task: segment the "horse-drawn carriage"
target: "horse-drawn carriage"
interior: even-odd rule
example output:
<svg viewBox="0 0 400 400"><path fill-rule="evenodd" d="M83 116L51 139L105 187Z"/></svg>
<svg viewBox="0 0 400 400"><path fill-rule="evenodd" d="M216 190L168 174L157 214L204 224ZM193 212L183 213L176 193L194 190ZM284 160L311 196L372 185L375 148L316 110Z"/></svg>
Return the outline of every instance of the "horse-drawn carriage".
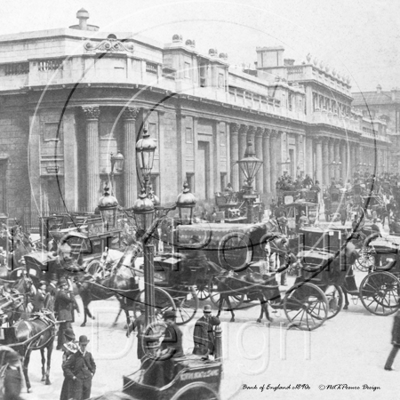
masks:
<svg viewBox="0 0 400 400"><path fill-rule="evenodd" d="M247 223L247 207L245 195L246 194L242 191L238 192L219 192L215 193L215 197L216 205L219 211L223 212L224 217L224 221L228 223ZM263 220L262 219L264 214L265 206L258 195L255 202L254 200L253 204L253 213L254 223L257 223Z"/></svg>
<svg viewBox="0 0 400 400"><path fill-rule="evenodd" d="M222 371L222 365L221 361L203 360L200 356L192 355L188 355L173 359L174 365L174 377L172 381L161 387L157 387L143 383L143 375L146 371L140 370L129 376L124 376L123 380L124 392L132 396L136 399L145 400L220 400L219 394Z"/></svg>

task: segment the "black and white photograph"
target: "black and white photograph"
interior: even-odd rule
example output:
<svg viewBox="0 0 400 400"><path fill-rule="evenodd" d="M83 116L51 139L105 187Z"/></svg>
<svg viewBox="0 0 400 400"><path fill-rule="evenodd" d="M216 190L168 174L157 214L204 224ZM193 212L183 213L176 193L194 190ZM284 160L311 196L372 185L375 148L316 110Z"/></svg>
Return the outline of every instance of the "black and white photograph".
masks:
<svg viewBox="0 0 400 400"><path fill-rule="evenodd" d="M0 30L0 399L9 400L287 400L399 399L400 350L400 71L400 2L393 0L120 0L113 2L101 0L18 0L3 3Z"/></svg>

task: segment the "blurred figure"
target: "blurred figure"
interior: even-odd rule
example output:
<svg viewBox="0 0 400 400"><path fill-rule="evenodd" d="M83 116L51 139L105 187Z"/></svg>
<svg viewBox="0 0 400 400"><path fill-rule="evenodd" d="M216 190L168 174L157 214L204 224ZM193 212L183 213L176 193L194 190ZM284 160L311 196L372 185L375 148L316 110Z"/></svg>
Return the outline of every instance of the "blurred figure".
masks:
<svg viewBox="0 0 400 400"><path fill-rule="evenodd" d="M385 364L384 369L388 371L393 371L392 366L394 362L395 358L400 347L400 310L395 314L394 319L392 331L392 344L393 346L391 351Z"/></svg>
<svg viewBox="0 0 400 400"><path fill-rule="evenodd" d="M211 315L212 310L210 305L205 305L203 309L203 316L196 322L193 335L194 345L193 354L200 355L207 357L214 354L214 345L215 341L214 332L214 327L220 324L219 318Z"/></svg>

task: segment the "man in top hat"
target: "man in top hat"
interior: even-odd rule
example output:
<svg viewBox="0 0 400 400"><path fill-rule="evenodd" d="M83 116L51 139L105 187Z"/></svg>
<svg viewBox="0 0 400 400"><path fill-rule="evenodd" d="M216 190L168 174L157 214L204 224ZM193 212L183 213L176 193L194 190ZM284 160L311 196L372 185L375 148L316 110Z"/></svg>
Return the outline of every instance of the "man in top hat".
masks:
<svg viewBox="0 0 400 400"><path fill-rule="evenodd" d="M72 380L71 384L72 388L73 398L75 400L84 400L90 398L92 379L96 371L96 365L91 353L86 350L87 345L89 341L85 335L79 336L79 349L67 359L65 363L63 364L64 376Z"/></svg>
<svg viewBox="0 0 400 400"><path fill-rule="evenodd" d="M197 320L195 325L194 332L193 336L194 344L193 354L206 356L214 354L214 346L215 342L214 331L213 332L214 327L219 325L220 321L218 317L212 316L211 312L212 312L210 305L205 305L203 309L203 316Z"/></svg>
<svg viewBox="0 0 400 400"><path fill-rule="evenodd" d="M57 347L57 350L60 350L65 340L64 335L65 329L72 329L72 322L74 322L74 312L75 308L79 313L79 309L75 299L72 293L68 288L68 282L63 278L58 285L58 290L55 298L54 309L56 316L58 321L62 321L59 327Z"/></svg>

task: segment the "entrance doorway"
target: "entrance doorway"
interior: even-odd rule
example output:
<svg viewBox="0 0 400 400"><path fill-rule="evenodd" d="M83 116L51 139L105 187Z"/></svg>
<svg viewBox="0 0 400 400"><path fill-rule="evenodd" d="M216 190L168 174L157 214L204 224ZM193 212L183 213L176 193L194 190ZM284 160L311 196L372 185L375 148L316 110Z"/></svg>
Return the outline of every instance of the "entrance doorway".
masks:
<svg viewBox="0 0 400 400"><path fill-rule="evenodd" d="M210 153L209 142L199 141L198 144L198 149L196 161L196 166L197 170L196 177L196 192L200 199L206 199L210 198L210 189L209 191L210 183Z"/></svg>

